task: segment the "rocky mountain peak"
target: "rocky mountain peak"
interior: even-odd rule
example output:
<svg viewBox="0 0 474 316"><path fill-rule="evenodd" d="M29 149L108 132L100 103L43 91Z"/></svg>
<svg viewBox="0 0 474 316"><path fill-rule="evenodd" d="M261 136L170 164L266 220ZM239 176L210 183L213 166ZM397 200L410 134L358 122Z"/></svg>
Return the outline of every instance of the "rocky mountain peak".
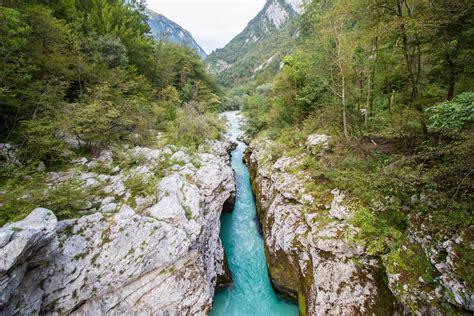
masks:
<svg viewBox="0 0 474 316"><path fill-rule="evenodd" d="M172 21L164 16L148 8L147 7L146 12L148 18L148 22L151 31L151 35L156 39L162 41L167 41L171 42L185 45L193 49L203 58L207 56L206 52L203 50L193 37L191 33L176 23Z"/></svg>
<svg viewBox="0 0 474 316"><path fill-rule="evenodd" d="M265 19L272 24L278 29L282 27L296 14L298 15L302 13L304 9L304 0L268 0L265 10Z"/></svg>
<svg viewBox="0 0 474 316"><path fill-rule="evenodd" d="M270 5L265 12L265 18L270 22L278 29L285 25L288 20L289 16L288 12L285 9L278 1L273 1Z"/></svg>
<svg viewBox="0 0 474 316"><path fill-rule="evenodd" d="M275 29L280 29L284 27L287 23L303 12L304 6L304 0L268 0L260 13L249 24L249 26L256 22L261 28L264 33L271 33Z"/></svg>
<svg viewBox="0 0 474 316"><path fill-rule="evenodd" d="M303 0L285 0L285 2L291 6L293 10L299 14L303 13L305 1Z"/></svg>
<svg viewBox="0 0 474 316"><path fill-rule="evenodd" d="M291 22L295 20L299 15L303 13L305 0L267 0L261 11L250 21L245 29L223 48L217 50L208 56L207 61L210 72L218 75L220 81L225 84L232 82L241 80L244 76L252 76L257 72L272 68L278 69L282 57L290 51L293 44L291 39L295 36L296 32Z"/></svg>

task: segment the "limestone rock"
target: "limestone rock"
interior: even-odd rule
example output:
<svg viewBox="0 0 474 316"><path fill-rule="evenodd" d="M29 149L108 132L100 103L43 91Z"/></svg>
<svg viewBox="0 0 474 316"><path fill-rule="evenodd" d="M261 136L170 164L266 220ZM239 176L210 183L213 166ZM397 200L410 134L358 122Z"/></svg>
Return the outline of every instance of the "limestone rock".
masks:
<svg viewBox="0 0 474 316"><path fill-rule="evenodd" d="M269 154L272 144L267 141L253 143L246 155L252 178L252 184L256 197L258 216L262 225L270 275L274 286L283 293L300 301L304 298L307 315L387 315L394 314L444 315L446 309L463 315L474 312L474 295L471 283L460 276L460 272L468 268L469 262L462 257L469 247L473 248L474 225L464 231L442 230L431 214L413 214L409 216L406 242L399 246L399 256L417 256L416 267L382 256L376 259L366 254L366 250L350 241L347 237L357 234L357 229L351 225L352 213L346 195L336 188L313 192L306 192L304 184L313 181L299 165L308 153L317 155L327 143L328 138L311 135L306 144L307 152L296 157L280 157L275 162ZM421 203L433 209L438 208L437 191L432 191L413 196L411 200L413 204ZM425 255L428 261L424 263L428 278L417 271ZM386 207L374 203L373 211L384 212ZM389 280L386 285L383 279Z"/></svg>
<svg viewBox="0 0 474 316"><path fill-rule="evenodd" d="M38 165L37 170L38 172L42 172L46 170L46 166L44 162L41 161Z"/></svg>
<svg viewBox="0 0 474 316"><path fill-rule="evenodd" d="M84 157L82 157L77 159L76 159L72 161L73 164L78 165L86 165L88 163L88 159Z"/></svg>
<svg viewBox="0 0 474 316"><path fill-rule="evenodd" d="M9 144L0 143L0 163L4 163L14 165L19 165L21 164L18 158L18 150L13 145Z"/></svg>
<svg viewBox="0 0 474 316"><path fill-rule="evenodd" d="M331 194L333 194L334 198L331 204L331 207L329 211L330 214L333 218L341 220L350 219L351 215L347 207L343 205L344 194L337 189L331 190Z"/></svg>
<svg viewBox="0 0 474 316"><path fill-rule="evenodd" d="M332 190L333 199L321 202L318 211L309 210L309 206L318 204L317 200L322 200L321 196L313 196L305 191L303 185L308 176L304 171L290 173L292 168L302 162L304 157L283 157L273 163L266 153L267 144L263 142L252 145L246 155L246 160L251 173L253 190L256 196L258 216L262 225L269 271L273 285L281 292L292 298L305 301L307 315L347 315L362 314L389 315L393 313L392 296L387 286L383 284L380 263L366 256L362 247L353 245L343 236L355 230L347 221L351 214L344 204L344 195L338 190ZM328 137L324 135L312 135L306 144L312 146L327 146ZM325 206L329 201L330 207Z"/></svg>
<svg viewBox="0 0 474 316"><path fill-rule="evenodd" d="M171 156L171 160L176 161L181 163L185 163L185 164L190 162L190 158L187 154L182 151L178 151Z"/></svg>
<svg viewBox="0 0 474 316"><path fill-rule="evenodd" d="M195 154L194 159L199 161L200 166L180 165L160 180L150 196L137 197L134 208L126 203L130 194L124 183L130 175L122 171L114 175L100 175L90 172L78 174L50 174L50 181L63 181L74 176L86 183L91 178L104 185L99 202L101 212L76 219L58 222L52 212L44 209L37 209L22 221L8 225L0 230L0 314L66 314L73 313L83 315L123 314L204 315L209 312L217 283L229 282L224 252L220 238L220 216L224 204L235 195L235 183L227 152L232 144L214 141L206 153ZM129 173L143 174L161 161L163 150L136 148L127 150L143 164ZM103 152L98 160L113 163L111 152ZM175 158L180 160L191 159L191 155L181 151ZM90 202L84 201L87 208L91 207ZM169 151L176 152L176 148L168 148Z"/></svg>
<svg viewBox="0 0 474 316"><path fill-rule="evenodd" d="M30 268L42 263L48 260L50 255L55 253L54 245L57 245L56 239L57 239L56 233L57 219L51 211L45 209L37 208L26 218L23 221L7 225L0 230L0 313L11 314L14 310L12 305L18 302L21 292L17 289L28 279L27 272ZM42 291L37 285L36 288L22 294L31 292L31 302L27 310L31 311L35 309L38 310L38 303L35 299L38 295L41 296ZM53 245L52 249L48 248Z"/></svg>
<svg viewBox="0 0 474 316"><path fill-rule="evenodd" d="M329 136L324 134L312 134L307 137L306 143L305 143L307 148L309 149L311 153L316 154L317 154L322 151L325 151L329 149Z"/></svg>
<svg viewBox="0 0 474 316"><path fill-rule="evenodd" d="M464 238L459 235L445 236L435 236L435 232L430 230L432 217L421 214L411 217L411 227L410 234L413 240L420 245L430 262L440 276L436 278L440 285L439 291L445 300L456 306L474 313L474 293L464 280L460 278L456 270L460 269L457 265L463 263L459 255L459 247L465 246L469 247L467 240L471 239L474 234L474 225L463 232L458 231L457 234L463 234ZM472 245L469 246L474 249Z"/></svg>

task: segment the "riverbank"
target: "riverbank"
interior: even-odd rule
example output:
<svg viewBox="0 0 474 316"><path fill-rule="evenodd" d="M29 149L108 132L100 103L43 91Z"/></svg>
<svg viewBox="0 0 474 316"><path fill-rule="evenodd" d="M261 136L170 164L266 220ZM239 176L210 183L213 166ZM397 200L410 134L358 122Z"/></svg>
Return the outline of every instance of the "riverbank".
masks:
<svg viewBox="0 0 474 316"><path fill-rule="evenodd" d="M271 280L274 286L289 297L298 298L301 314L315 315L326 314L364 314L389 315L395 313L410 313L452 315L468 315L472 308L472 294L469 277L469 259L471 255L469 217L461 212L451 212L451 217L446 217L445 210L441 207L439 193L426 191L405 200L398 206L395 197L383 199L383 203L373 204L379 193L369 183L359 188L362 179L375 181L370 169L364 174L358 174L353 156L344 156L343 145L338 145L330 136L312 134L305 140L291 145L291 150L281 144L266 139L254 140L247 151L246 160L250 170L253 189L257 202L257 209L265 240L265 248ZM406 173L389 164L392 177L382 178L378 181L395 181ZM465 228L459 230L441 225L437 222L449 220L455 225ZM375 157L365 157L367 166L373 166ZM346 159L352 163L349 170L343 168ZM362 199L361 193L372 199L372 204ZM462 222L458 222L459 218L467 218Z"/></svg>
<svg viewBox="0 0 474 316"><path fill-rule="evenodd" d="M90 199L79 201L84 205L82 217L59 222L51 210L37 208L24 220L9 224L0 229L0 314L75 313L93 314L112 313L122 314L135 313L205 314L210 310L218 280L228 280L223 248L219 237L221 212L225 204L230 204L235 196L235 185L233 172L229 165L229 152L234 145L230 142L208 142L194 154L170 145L157 149L139 147L124 149L127 165L116 152L105 151L95 160L81 159L74 162L77 166L74 170L46 174L50 184L55 185L72 178L82 190L91 189Z"/></svg>
<svg viewBox="0 0 474 316"><path fill-rule="evenodd" d="M262 226L265 243L265 250L272 283L281 293L298 301L301 315L352 314L356 313L382 315L391 315L393 311L392 298L387 286L383 284L381 270L378 262L365 255L361 247L353 246L345 236L355 230L348 221L347 202L339 191L316 196L304 187L309 175L304 169L297 173L290 172L301 166L301 160L290 157L282 157L274 162L268 154L270 143L254 143L247 152L245 159L250 170L253 190L256 196L258 217Z"/></svg>

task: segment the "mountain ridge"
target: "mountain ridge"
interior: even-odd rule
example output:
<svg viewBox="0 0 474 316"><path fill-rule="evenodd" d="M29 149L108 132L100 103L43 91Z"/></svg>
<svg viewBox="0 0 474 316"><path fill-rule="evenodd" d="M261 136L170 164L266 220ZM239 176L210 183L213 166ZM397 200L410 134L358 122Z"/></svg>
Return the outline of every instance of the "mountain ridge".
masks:
<svg viewBox="0 0 474 316"><path fill-rule="evenodd" d="M145 11L148 18L148 24L150 28L150 32L152 36L156 39L160 41L167 41L171 42L185 45L195 50L201 57L203 59L207 57L207 54L201 46L197 42L193 37L191 33L175 22L171 20L165 16L152 10L148 8Z"/></svg>
<svg viewBox="0 0 474 316"><path fill-rule="evenodd" d="M264 6L259 12L247 25L243 31L236 36L223 48L214 51L207 57L206 61L208 65L209 72L217 76L222 84L226 85L241 82L261 71L270 68L278 69L280 65L282 58L289 53L294 45L293 40L297 35L296 28L293 22L303 12L304 4L304 0L267 0Z"/></svg>

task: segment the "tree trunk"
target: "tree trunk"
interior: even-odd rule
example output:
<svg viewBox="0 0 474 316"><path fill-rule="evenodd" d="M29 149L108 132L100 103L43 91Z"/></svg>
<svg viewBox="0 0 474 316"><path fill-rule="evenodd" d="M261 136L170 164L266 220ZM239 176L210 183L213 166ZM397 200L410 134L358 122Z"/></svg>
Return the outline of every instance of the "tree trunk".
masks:
<svg viewBox="0 0 474 316"><path fill-rule="evenodd" d="M392 110L394 102L395 94L395 89L393 89L390 96L389 95L388 102L388 109L390 120L390 122L393 126L393 110Z"/></svg>
<svg viewBox="0 0 474 316"><path fill-rule="evenodd" d="M347 119L346 93L346 86L344 70L342 58L342 47L340 36L337 29L335 22L333 28L335 38L336 50L336 64L339 69L340 74L341 78L341 93L340 95L342 103L343 126L343 130L345 138L348 139L349 137Z"/></svg>
<svg viewBox="0 0 474 316"><path fill-rule="evenodd" d="M341 73L342 81L341 96L343 108L343 129L345 138L348 139L349 137L347 123L347 118L346 99L346 94L345 81L345 77L343 73Z"/></svg>
<svg viewBox="0 0 474 316"><path fill-rule="evenodd" d="M448 100L452 100L454 96L456 79L455 70L455 64L451 57L449 50L449 42L448 35L446 29L443 29L443 37L445 56L448 68L448 85L447 98Z"/></svg>
<svg viewBox="0 0 474 316"><path fill-rule="evenodd" d="M80 96L82 97L83 93L82 78L82 64L80 63L78 71L78 80Z"/></svg>
<svg viewBox="0 0 474 316"><path fill-rule="evenodd" d="M364 83L362 77L363 77L363 73L359 74L356 68L354 68L353 71L356 78L359 90L359 95L355 96L356 106L356 115L355 120L356 118L356 123L359 134L360 135L364 134L363 133L362 126L362 121L361 116L363 112L361 112L362 106L362 99L364 95L365 91L364 90Z"/></svg>
<svg viewBox="0 0 474 316"><path fill-rule="evenodd" d="M428 130L423 116L424 112L422 106L420 102L420 95L418 87L418 81L419 75L421 71L421 51L418 44L417 50L418 54L417 59L418 68L415 70L414 68L416 67L413 54L410 53L410 46L406 30L405 23L401 21L400 26L403 43L403 51L406 63L409 78L412 88L412 96L411 101L415 108L419 113L419 118L421 127L424 135L428 137ZM398 17L403 18L403 5L401 0L397 0Z"/></svg>
<svg viewBox="0 0 474 316"><path fill-rule="evenodd" d="M373 97L375 86L375 75L378 57L378 37L375 37L372 43L372 49L370 59L373 63L368 75L367 90L366 109L365 116L365 125L367 128L369 118L373 111Z"/></svg>

